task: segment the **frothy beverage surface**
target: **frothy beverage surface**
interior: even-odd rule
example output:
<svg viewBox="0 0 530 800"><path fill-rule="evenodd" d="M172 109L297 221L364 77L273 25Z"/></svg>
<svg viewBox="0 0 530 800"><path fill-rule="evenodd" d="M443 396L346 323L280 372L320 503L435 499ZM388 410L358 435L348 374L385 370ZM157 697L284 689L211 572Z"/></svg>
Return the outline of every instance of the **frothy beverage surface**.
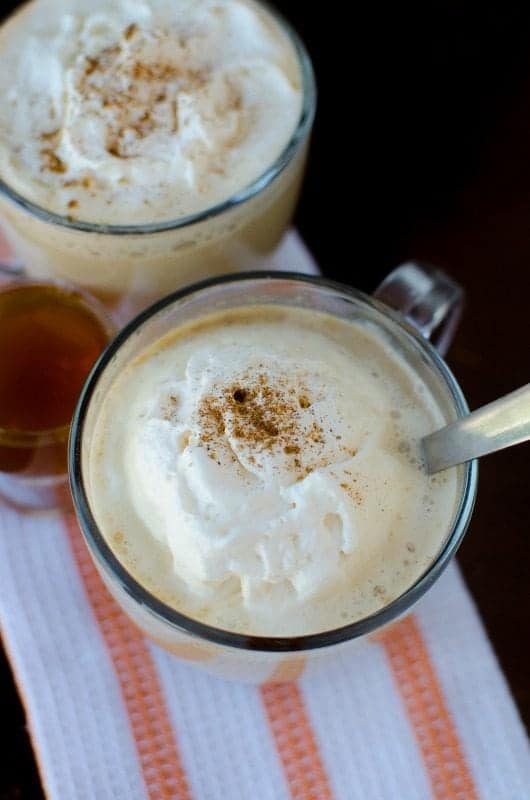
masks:
<svg viewBox="0 0 530 800"><path fill-rule="evenodd" d="M425 384L369 324L348 323L317 312L259 307L227 311L175 330L147 350L120 374L103 402L88 455L88 494L97 521L115 554L144 586L181 612L222 628L259 635L298 635L335 628L371 613L400 595L427 569L449 531L457 496L456 471L429 478L421 468L417 446L420 437L444 423L444 417Z"/></svg>
<svg viewBox="0 0 530 800"><path fill-rule="evenodd" d="M114 224L138 224L173 219L205 209L245 188L271 166L290 140L300 118L302 101L300 68L294 47L269 12L249 0L60 0L34 0L12 17L0 30L0 178L26 198L58 214L86 221Z"/></svg>

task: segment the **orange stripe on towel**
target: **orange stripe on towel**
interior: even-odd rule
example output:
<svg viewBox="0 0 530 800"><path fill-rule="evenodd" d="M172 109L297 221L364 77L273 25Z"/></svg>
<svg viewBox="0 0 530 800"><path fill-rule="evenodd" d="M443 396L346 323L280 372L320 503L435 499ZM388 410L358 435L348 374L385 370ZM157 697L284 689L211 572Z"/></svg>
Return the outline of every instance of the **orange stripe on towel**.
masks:
<svg viewBox="0 0 530 800"><path fill-rule="evenodd" d="M478 800L478 794L461 746L457 731L448 708L425 642L414 616L410 615L382 632L376 637L382 643L423 759L424 765L432 786L433 800Z"/></svg>
<svg viewBox="0 0 530 800"><path fill-rule="evenodd" d="M313 730L305 706L301 691L297 683L283 683L281 684L265 684L260 689L261 695L274 741L283 769L292 800L332 800L332 793Z"/></svg>
<svg viewBox="0 0 530 800"><path fill-rule="evenodd" d="M94 566L73 514L65 514L64 520L75 559L91 606L109 652L119 683L123 699L130 723L149 800L190 800L191 795L173 732L154 663L143 637L109 594Z"/></svg>
<svg viewBox="0 0 530 800"><path fill-rule="evenodd" d="M305 669L307 658L303 656L298 656L284 659L278 663L271 673L266 682L267 684L271 683L285 683L298 680L302 675Z"/></svg>

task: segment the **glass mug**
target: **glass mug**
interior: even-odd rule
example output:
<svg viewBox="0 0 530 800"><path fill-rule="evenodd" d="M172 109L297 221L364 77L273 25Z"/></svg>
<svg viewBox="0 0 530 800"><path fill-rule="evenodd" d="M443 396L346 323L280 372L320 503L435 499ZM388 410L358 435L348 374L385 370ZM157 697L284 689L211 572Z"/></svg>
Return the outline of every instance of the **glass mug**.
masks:
<svg viewBox="0 0 530 800"><path fill-rule="evenodd" d="M122 324L151 303L180 287L205 278L250 268L259 269L266 265L290 222L297 201L304 170L316 104L316 90L311 61L301 40L288 23L266 3L261 3L266 13L272 15L291 43L299 64L302 90L302 110L296 129L275 162L250 184L225 200L196 213L173 220L141 225L111 225L84 223L50 212L26 199L0 179L0 224L14 255L14 261L26 273L40 280L57 279L79 287L93 294L111 310L116 321Z"/></svg>
<svg viewBox="0 0 530 800"><path fill-rule="evenodd" d="M41 283L27 279L0 283L0 500L24 512L35 511L70 505L67 469L67 449L71 416L80 390L94 362L115 333L115 329L103 306L85 292L58 282ZM46 425L44 420L50 420L50 414L54 422Z"/></svg>
<svg viewBox="0 0 530 800"><path fill-rule="evenodd" d="M402 595L372 615L336 629L297 637L268 637L239 634L202 623L166 605L144 588L120 563L101 534L90 507L90 491L86 480L88 447L100 406L115 377L139 352L173 328L215 310L259 304L269 304L320 310L345 319L362 319L374 324L421 376L436 397L448 421L469 412L464 397L450 370L426 335L435 335L442 351L447 345L461 308L462 290L446 276L435 269L407 263L393 272L376 292L377 299L324 279L289 273L246 273L203 282L170 295L143 312L126 327L104 352L84 387L72 424L69 451L71 489L80 526L93 560L111 594L145 634L173 654L217 674L254 683L281 682L298 676L309 663L315 666L358 644L359 638L376 631L408 611L441 574L459 546L470 520L476 492L477 462L458 466L459 498L452 523L438 553L425 573ZM389 305L402 309L404 313L390 309Z"/></svg>

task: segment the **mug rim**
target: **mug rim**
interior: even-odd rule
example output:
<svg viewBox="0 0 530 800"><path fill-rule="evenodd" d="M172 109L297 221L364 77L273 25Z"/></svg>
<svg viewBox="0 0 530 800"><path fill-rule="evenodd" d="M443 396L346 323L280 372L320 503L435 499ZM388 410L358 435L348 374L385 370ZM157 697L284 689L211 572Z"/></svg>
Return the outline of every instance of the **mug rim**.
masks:
<svg viewBox="0 0 530 800"><path fill-rule="evenodd" d="M400 617L429 589L442 573L460 545L470 521L476 497L478 473L478 461L474 460L463 465L464 473L460 497L450 531L442 547L430 565L409 588L387 605L363 618L331 630L297 636L262 636L233 632L202 622L175 609L159 599L137 581L115 555L102 534L92 513L85 489L81 459L82 439L87 411L100 378L108 365L127 340L142 326L165 309L193 295L223 284L257 281L287 281L308 284L335 292L368 306L394 323L418 344L443 380L459 418L470 411L461 389L450 369L431 343L400 314L367 294L340 283L321 277L281 271L250 271L215 277L184 287L164 297L140 313L124 327L105 349L91 371L81 393L71 424L68 453L70 487L81 531L91 554L103 571L117 580L125 593L160 620L181 632L211 643L247 651L274 652L303 652L339 644L373 632Z"/></svg>
<svg viewBox="0 0 530 800"><path fill-rule="evenodd" d="M105 235L118 236L156 234L188 227L219 216L243 204L265 190L287 167L307 139L312 127L316 110L317 92L313 67L307 48L296 30L278 10L266 0L254 0L258 6L264 7L276 21L289 40L295 52L299 64L302 84L302 106L296 127L279 155L265 170L246 186L222 200L194 213L159 222L138 224L105 224L72 219L68 217L51 211L25 197L0 177L0 194L12 202L19 208L43 222L71 230ZM12 15L1 23L6 24Z"/></svg>

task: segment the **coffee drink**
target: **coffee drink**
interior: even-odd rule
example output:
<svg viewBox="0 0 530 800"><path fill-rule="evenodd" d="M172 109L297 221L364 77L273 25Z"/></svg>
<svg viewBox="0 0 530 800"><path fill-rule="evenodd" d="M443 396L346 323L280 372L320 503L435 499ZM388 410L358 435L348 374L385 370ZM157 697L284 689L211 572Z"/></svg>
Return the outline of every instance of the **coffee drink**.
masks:
<svg viewBox="0 0 530 800"><path fill-rule="evenodd" d="M33 0L6 22L0 32L0 96L3 112L0 122L0 176L5 189L0 208L9 240L29 270L41 275L53 274L82 285L112 301L121 299L127 292L146 302L192 279L252 265L275 247L292 211L302 171L307 134L298 142L309 68L303 66L296 42L271 13L253 0L150 0L105 2L101 0Z"/></svg>
<svg viewBox="0 0 530 800"><path fill-rule="evenodd" d="M0 123L0 166L3 179L23 197L56 214L99 224L136 224L159 223L193 214L221 202L249 184L278 157L296 127L301 111L300 71L293 48L279 28L257 7L238 0L207 0L128 3L75 0L68 4L37 0L20 12L3 30L1 49L4 65L1 91L3 114Z"/></svg>
<svg viewBox="0 0 530 800"><path fill-rule="evenodd" d="M117 375L102 401L85 457L86 491L99 529L122 564L146 589L180 612L223 629L256 635L291 636L330 630L370 615L405 592L432 563L451 529L459 492L456 470L430 478L423 470L418 443L422 436L445 423L445 415L424 380L370 322L340 320L324 312L259 305L216 312L180 326L145 349Z"/></svg>

